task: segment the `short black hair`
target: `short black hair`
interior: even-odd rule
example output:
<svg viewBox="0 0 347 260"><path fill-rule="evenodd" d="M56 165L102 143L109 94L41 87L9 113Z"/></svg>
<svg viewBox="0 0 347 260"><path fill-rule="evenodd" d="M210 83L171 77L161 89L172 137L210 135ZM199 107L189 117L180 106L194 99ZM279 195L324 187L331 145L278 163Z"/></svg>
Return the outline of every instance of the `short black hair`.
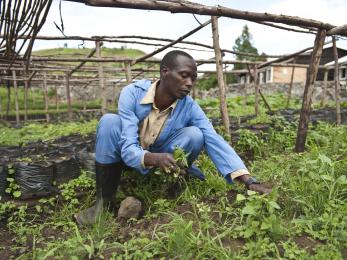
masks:
<svg viewBox="0 0 347 260"><path fill-rule="evenodd" d="M183 51L178 50L174 50L169 52L162 58L160 65L160 70L162 70L164 66L170 69L171 69L175 68L176 64L176 58L179 56L184 56L190 59L194 60L194 58L189 54Z"/></svg>

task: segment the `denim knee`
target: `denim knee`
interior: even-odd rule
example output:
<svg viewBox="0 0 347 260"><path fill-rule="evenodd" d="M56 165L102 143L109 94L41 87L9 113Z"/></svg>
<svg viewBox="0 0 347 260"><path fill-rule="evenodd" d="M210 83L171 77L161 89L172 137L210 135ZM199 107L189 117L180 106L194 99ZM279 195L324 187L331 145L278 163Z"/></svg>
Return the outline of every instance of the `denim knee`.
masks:
<svg viewBox="0 0 347 260"><path fill-rule="evenodd" d="M190 126L183 129L183 131L182 136L186 137L191 145L193 147L199 150L201 150L204 143L204 137L202 132L198 127L194 126Z"/></svg>
<svg viewBox="0 0 347 260"><path fill-rule="evenodd" d="M116 114L113 114L109 113L104 115L103 115L100 120L98 126L98 131L106 132L111 130L111 129L115 130L115 128L119 128L120 131L121 129L121 123L120 116Z"/></svg>
<svg viewBox="0 0 347 260"><path fill-rule="evenodd" d="M121 160L121 155L120 150L119 143L121 132L121 126L122 128L120 116L116 114L106 114L100 119L99 123L96 136L95 150L96 156L96 161L100 163L112 163L117 162Z"/></svg>

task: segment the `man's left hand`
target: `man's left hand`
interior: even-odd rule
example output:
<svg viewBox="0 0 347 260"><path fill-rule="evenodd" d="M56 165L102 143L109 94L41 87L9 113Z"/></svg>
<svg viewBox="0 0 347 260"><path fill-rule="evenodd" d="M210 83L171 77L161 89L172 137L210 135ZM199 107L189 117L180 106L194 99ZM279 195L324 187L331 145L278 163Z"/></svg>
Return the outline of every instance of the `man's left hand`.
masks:
<svg viewBox="0 0 347 260"><path fill-rule="evenodd" d="M264 184L250 184L247 188L250 190L254 191L260 194L268 194L272 191L271 189L264 186Z"/></svg>

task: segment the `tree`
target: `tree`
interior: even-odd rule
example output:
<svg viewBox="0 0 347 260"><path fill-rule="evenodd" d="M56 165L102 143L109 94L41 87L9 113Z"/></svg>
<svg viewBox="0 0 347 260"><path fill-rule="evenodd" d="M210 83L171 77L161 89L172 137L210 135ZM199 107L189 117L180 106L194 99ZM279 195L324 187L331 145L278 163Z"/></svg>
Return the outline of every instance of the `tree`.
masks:
<svg viewBox="0 0 347 260"><path fill-rule="evenodd" d="M247 25L246 24L243 28L242 33L235 41L235 45L233 46L233 50L236 52L245 53L249 53L258 55L258 49L253 46L252 41L252 36ZM257 61L262 60L265 58L259 57L254 57L246 56L241 54L237 54L236 56L236 60L240 60ZM241 64L235 64L234 69L245 69L247 65Z"/></svg>

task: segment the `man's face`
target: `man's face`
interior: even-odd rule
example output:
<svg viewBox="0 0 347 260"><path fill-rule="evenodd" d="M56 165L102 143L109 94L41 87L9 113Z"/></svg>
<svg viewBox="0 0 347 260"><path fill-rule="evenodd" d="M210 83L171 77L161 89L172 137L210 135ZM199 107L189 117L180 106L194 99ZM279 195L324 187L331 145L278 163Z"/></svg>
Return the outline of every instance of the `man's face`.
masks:
<svg viewBox="0 0 347 260"><path fill-rule="evenodd" d="M176 99L181 99L189 94L196 80L197 76L197 67L195 61L185 56L180 55L176 57L175 67L171 69L166 67L163 68L162 71L161 83L165 86L170 95Z"/></svg>

